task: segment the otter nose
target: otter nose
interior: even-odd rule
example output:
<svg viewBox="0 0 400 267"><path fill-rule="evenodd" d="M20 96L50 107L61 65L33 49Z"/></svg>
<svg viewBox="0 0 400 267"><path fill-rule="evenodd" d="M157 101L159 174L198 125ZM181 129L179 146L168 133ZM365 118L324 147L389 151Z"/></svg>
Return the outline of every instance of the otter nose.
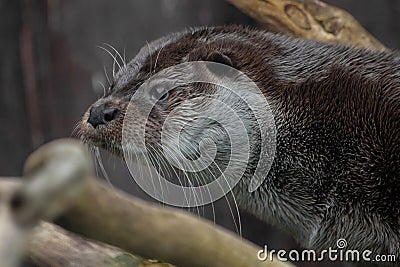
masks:
<svg viewBox="0 0 400 267"><path fill-rule="evenodd" d="M89 117L87 121L89 123L95 128L99 125L105 124L109 122L114 120L118 115L120 110L116 108L108 108L104 105L106 104L100 104L102 105L95 106L90 109L90 113Z"/></svg>

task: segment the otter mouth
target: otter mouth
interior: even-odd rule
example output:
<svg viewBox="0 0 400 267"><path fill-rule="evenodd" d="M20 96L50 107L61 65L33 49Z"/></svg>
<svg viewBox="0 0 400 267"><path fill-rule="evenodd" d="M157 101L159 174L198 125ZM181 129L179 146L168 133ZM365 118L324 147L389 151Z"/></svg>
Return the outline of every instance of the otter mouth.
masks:
<svg viewBox="0 0 400 267"><path fill-rule="evenodd" d="M146 152L140 148L133 145L124 147L121 142L120 142L114 138L107 138L104 134L103 130L106 130L106 128L102 129L96 129L84 122L82 122L81 129L81 135L80 137L81 141L91 147L101 148L120 158L125 159L124 154L130 155L130 158L136 158L138 159L144 157Z"/></svg>
<svg viewBox="0 0 400 267"><path fill-rule="evenodd" d="M87 116L84 116L81 121L80 124L79 139L80 137L81 141L91 147L101 148L119 157L123 157L123 150L121 144L112 138L107 138L107 133L108 127L105 125L101 125L101 127L94 128L88 121Z"/></svg>

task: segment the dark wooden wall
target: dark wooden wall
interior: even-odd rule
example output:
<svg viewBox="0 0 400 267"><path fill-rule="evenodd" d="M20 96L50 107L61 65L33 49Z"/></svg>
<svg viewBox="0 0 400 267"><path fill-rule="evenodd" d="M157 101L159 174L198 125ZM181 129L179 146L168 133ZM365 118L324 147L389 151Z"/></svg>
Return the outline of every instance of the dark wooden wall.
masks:
<svg viewBox="0 0 400 267"><path fill-rule="evenodd" d="M159 36L191 26L239 23L254 25L253 21L222 0L159 0L155 1L135 0L128 1L92 0L34 0L0 0L0 157L0 175L21 175L23 163L28 154L43 143L56 138L70 136L76 123L85 110L103 91L99 83L106 83L103 66L110 71L111 59L107 54L95 46L108 43L125 52L128 59L133 57L140 47ZM393 48L400 48L400 19L400 0L328 0L333 4L340 5L351 12L370 31L387 45ZM295 246L290 238L275 229L269 228L252 217L242 213L243 236L261 245L267 243L272 248L290 248ZM104 155L104 162L110 177L115 185L133 194L147 198L130 179L125 166L117 159ZM232 216L227 208L226 204L223 200L216 203L216 222L234 230ZM209 218L212 218L210 206L197 212ZM314 266L311 264L304 264L301 266Z"/></svg>

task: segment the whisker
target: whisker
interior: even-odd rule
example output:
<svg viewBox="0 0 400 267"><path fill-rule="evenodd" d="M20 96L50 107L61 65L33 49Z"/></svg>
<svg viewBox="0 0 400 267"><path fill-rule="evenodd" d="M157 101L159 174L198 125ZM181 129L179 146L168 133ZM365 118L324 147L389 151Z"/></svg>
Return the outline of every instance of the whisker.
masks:
<svg viewBox="0 0 400 267"><path fill-rule="evenodd" d="M94 148L95 153L95 157L99 166L101 172L108 183L113 189L113 186L109 177L104 167L101 156L98 146Z"/></svg>
<svg viewBox="0 0 400 267"><path fill-rule="evenodd" d="M229 186L229 191L227 192L231 192L233 197L234 203L238 217L238 223L236 223L235 217L231 207L230 202L226 194L224 195L224 199L225 198L233 220L235 225L235 228L239 235L242 236L242 228L240 214L236 199L234 195L233 196L232 188ZM214 161L211 163L215 164L216 167L223 177L227 183L229 185L227 178L221 170L219 166ZM217 179L218 186L219 185L221 186ZM239 228L238 226L239 224Z"/></svg>
<svg viewBox="0 0 400 267"><path fill-rule="evenodd" d="M102 96L103 98L106 94L106 89L104 85L101 81L96 80L96 82L100 84L102 86L103 90L103 96Z"/></svg>
<svg viewBox="0 0 400 267"><path fill-rule="evenodd" d="M183 187L184 187L184 184L183 184L180 176L176 171L175 169L168 161L161 153L159 153L162 165L163 163L165 168L167 172L167 174L171 177L176 177L178 180L179 184ZM185 191L183 191L185 200L188 205L190 202L187 196ZM163 148L162 148L165 154L167 151ZM172 171L174 173L171 173L171 169Z"/></svg>
<svg viewBox="0 0 400 267"><path fill-rule="evenodd" d="M154 71L155 71L159 57L161 52L165 46L166 45L165 43L159 51L158 51L154 66Z"/></svg>
<svg viewBox="0 0 400 267"><path fill-rule="evenodd" d="M158 196L156 195L157 191L156 193L156 188L154 183L153 174L151 170L149 168L150 178L153 188L154 195ZM150 164L148 160L148 156L146 155L144 155L143 158L145 161L145 166L148 166L146 167L150 168ZM145 151L148 152L148 151L149 150ZM137 153L136 151L135 154Z"/></svg>
<svg viewBox="0 0 400 267"><path fill-rule="evenodd" d="M74 126L72 132L71 131L70 137L76 137L80 139L82 139L83 135L82 137L82 131L80 125L80 121L78 121Z"/></svg>
<svg viewBox="0 0 400 267"><path fill-rule="evenodd" d="M123 60L125 68L127 66L126 59L126 45L124 45L123 56Z"/></svg>
<svg viewBox="0 0 400 267"><path fill-rule="evenodd" d="M181 172L184 174L187 181L188 182L193 193L192 195L194 196L194 201L198 214L199 215L200 215L199 206L199 201L203 202L203 198L201 195L201 199L197 194L195 188L194 190L194 185L191 179L186 171ZM169 147L166 149L164 149L168 154L175 162L179 163L179 161L175 155L178 153L174 153L175 147ZM200 184L196 176L195 177L196 181ZM179 166L180 169L184 169L183 166ZM190 203L189 201L188 204Z"/></svg>
<svg viewBox="0 0 400 267"><path fill-rule="evenodd" d="M118 68L121 69L121 66L118 61L115 55L114 55L107 49L101 46L95 46L103 50L113 58L113 78L115 78L115 64L117 64Z"/></svg>
<svg viewBox="0 0 400 267"><path fill-rule="evenodd" d="M165 200L164 199L164 193L163 189L164 190L162 186L161 178L162 174L160 173L162 173L160 164L152 163L154 165L152 166L157 165L158 165L158 178L160 185L161 195L161 199ZM156 157L156 155L153 155L157 153L157 150L156 152L152 145L148 146L150 147L150 160L153 161L152 157L154 157L154 161Z"/></svg>
<svg viewBox="0 0 400 267"><path fill-rule="evenodd" d="M103 69L104 69L105 76L107 80L109 87L111 87L112 83L109 77L107 72L106 67L107 66L103 65Z"/></svg>
<svg viewBox="0 0 400 267"><path fill-rule="evenodd" d="M150 60L150 75L152 75L152 58L150 46L148 42L146 41L148 49L149 56Z"/></svg>
<svg viewBox="0 0 400 267"><path fill-rule="evenodd" d="M106 45L114 51L117 55L121 61L124 67L125 65L126 67L126 63L124 59L115 47L107 43L102 43L105 45ZM120 67L119 67L120 69L122 68Z"/></svg>

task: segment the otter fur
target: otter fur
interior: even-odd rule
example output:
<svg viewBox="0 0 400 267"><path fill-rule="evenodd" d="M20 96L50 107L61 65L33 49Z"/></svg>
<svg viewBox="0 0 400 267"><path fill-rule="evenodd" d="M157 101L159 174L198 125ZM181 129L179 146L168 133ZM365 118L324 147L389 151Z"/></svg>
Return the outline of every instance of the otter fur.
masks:
<svg viewBox="0 0 400 267"><path fill-rule="evenodd" d="M276 225L289 233L304 247L320 250L335 246L337 240L343 238L347 240L347 249L370 250L375 254L393 254L400 257L400 54L396 52L382 52L294 38L239 26L223 26L192 29L169 35L144 46L138 55L115 75L109 92L91 106L82 118L81 129L83 139L87 142L104 148L119 155L123 155L121 144L123 120L126 108L132 96L143 82L159 71L183 62L198 61L211 61L226 64L244 73L254 81L261 90L272 110L276 126L276 153L272 166L263 183L255 192L249 192L244 185L248 184L246 173L234 191L241 207L268 223ZM171 107L203 89L194 86L189 90L175 91L167 96L168 100L154 111L158 116L151 117L147 132L160 132L160 121L154 121L169 111ZM208 130L205 126L203 135L207 135Z"/></svg>

